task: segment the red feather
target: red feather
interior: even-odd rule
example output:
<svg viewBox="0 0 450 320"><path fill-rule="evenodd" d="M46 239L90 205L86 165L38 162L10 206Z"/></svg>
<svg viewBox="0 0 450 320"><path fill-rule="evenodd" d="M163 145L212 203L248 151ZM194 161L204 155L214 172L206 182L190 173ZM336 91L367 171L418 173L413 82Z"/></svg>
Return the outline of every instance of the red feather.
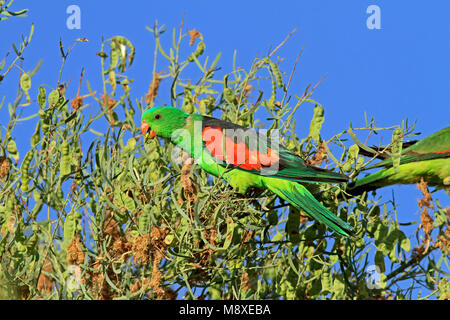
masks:
<svg viewBox="0 0 450 320"><path fill-rule="evenodd" d="M262 153L255 149L253 150L249 150L248 146L243 142L236 143L227 136L223 137L223 132L220 127L214 128L208 126L203 129L202 136L208 151L217 159L239 167L245 170L256 170L260 171L263 166L268 167L280 160L280 159L276 151L268 147L267 148L265 153Z"/></svg>
<svg viewBox="0 0 450 320"><path fill-rule="evenodd" d="M445 149L447 150L439 151L435 151L435 153L450 153L450 149Z"/></svg>

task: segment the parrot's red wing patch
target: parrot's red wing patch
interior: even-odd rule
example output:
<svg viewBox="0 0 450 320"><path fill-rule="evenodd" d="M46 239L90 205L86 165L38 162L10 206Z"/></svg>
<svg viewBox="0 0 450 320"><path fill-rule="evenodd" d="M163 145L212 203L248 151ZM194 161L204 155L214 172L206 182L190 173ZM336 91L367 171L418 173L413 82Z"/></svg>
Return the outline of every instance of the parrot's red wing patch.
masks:
<svg viewBox="0 0 450 320"><path fill-rule="evenodd" d="M259 150L255 149L250 150L248 146L244 141L240 141L238 136L236 141L225 135L220 127L213 128L209 126L204 126L202 133L202 137L206 148L215 158L228 164L231 164L245 170L255 170L260 171L264 167L268 167L280 161L280 159L277 152L269 147L265 148L264 153Z"/></svg>
<svg viewBox="0 0 450 320"><path fill-rule="evenodd" d="M434 153L450 153L450 149L445 149L447 150L437 151Z"/></svg>

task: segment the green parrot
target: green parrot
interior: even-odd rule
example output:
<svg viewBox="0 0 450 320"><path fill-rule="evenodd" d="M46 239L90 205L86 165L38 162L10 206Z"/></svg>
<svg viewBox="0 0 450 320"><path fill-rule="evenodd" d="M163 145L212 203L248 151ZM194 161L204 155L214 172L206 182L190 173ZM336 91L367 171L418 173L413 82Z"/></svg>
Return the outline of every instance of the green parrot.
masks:
<svg viewBox="0 0 450 320"><path fill-rule="evenodd" d="M420 182L421 178L430 186L434 186L441 188L450 186L450 126L449 126L421 140L416 142L402 150L400 157L400 164L397 169L393 167L393 162L391 158L386 159L364 169L383 168L377 172L352 182L348 184L347 191L352 195L357 195L367 191L371 191L383 187L396 184L412 184Z"/></svg>
<svg viewBox="0 0 450 320"><path fill-rule="evenodd" d="M354 230L352 226L339 218L323 206L300 182L315 182L338 183L347 182L348 178L344 175L308 165L296 154L268 139L266 135L244 127L222 120L197 114L190 114L173 107L164 106L150 108L142 114L141 133L148 138L160 137L169 139L176 145L189 154L203 170L215 176L225 179L238 193L245 194L249 188L268 189L310 217L324 224L341 236L349 237L354 235Z"/></svg>

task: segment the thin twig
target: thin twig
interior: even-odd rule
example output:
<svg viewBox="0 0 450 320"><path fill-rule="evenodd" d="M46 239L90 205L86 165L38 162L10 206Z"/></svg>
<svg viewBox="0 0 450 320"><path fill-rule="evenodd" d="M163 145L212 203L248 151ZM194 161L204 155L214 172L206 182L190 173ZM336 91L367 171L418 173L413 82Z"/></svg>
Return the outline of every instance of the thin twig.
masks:
<svg viewBox="0 0 450 320"><path fill-rule="evenodd" d="M269 58L284 45L291 36L296 32L297 32L297 28L294 29L294 30L290 32L286 38L268 55Z"/></svg>
<svg viewBox="0 0 450 320"><path fill-rule="evenodd" d="M302 53L304 49L304 47L303 47L298 54L292 69L290 74L288 82L286 86L285 93L281 103L283 105L285 100L287 96L288 90L289 90L291 81L293 77L294 72L296 68L296 66L299 60L300 56Z"/></svg>

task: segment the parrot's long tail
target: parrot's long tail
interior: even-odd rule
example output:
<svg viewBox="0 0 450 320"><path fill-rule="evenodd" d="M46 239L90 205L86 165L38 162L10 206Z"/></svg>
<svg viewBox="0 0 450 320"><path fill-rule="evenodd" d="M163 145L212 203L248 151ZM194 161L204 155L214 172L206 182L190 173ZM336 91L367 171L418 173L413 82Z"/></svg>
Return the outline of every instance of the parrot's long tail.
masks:
<svg viewBox="0 0 450 320"><path fill-rule="evenodd" d="M346 222L342 220L327 209L319 202L314 197L304 186L296 182L280 179L266 177L264 180L266 187L273 192L312 218L324 224L332 230L342 236L348 238L355 235L353 227Z"/></svg>

